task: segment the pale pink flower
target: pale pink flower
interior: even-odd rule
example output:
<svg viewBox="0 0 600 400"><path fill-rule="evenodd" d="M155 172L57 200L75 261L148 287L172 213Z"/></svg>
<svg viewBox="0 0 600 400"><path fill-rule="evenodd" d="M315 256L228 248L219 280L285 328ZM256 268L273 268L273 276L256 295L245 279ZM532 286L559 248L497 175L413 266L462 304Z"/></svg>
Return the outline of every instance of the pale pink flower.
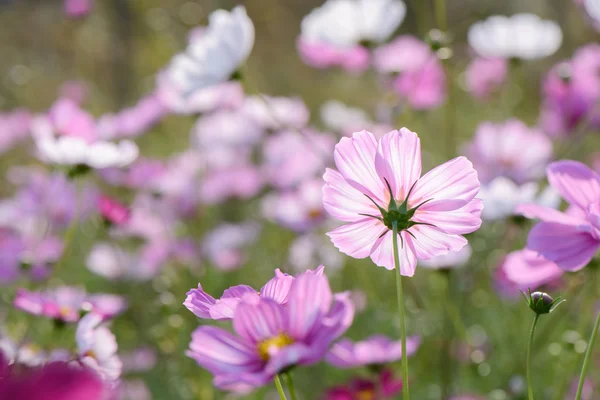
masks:
<svg viewBox="0 0 600 400"><path fill-rule="evenodd" d="M382 335L374 335L364 340L356 342L346 338L344 338L334 344L325 357L326 362L338 368L353 368L361 366L369 366L382 365L398 361L402 358L402 340L394 340ZM415 353L421 344L421 339L417 336L412 336L407 338L407 349L406 356L409 357Z"/></svg>
<svg viewBox="0 0 600 400"><path fill-rule="evenodd" d="M94 0L64 0L64 10L66 14L70 17L75 18L83 17L89 14L93 8Z"/></svg>
<svg viewBox="0 0 600 400"><path fill-rule="evenodd" d="M261 95L246 98L242 107L241 112L265 129L275 130L277 129L294 128L299 129L303 128L308 124L310 117L310 113L306 105L301 98L294 97L276 97Z"/></svg>
<svg viewBox="0 0 600 400"><path fill-rule="evenodd" d="M502 58L489 58L479 57L471 61L466 71L466 86L468 91L476 98L486 98L506 81L508 70L508 62Z"/></svg>
<svg viewBox="0 0 600 400"><path fill-rule="evenodd" d="M566 271L576 271L581 269L589 263L600 247L600 175L582 163L570 160L562 160L549 165L547 169L548 180L551 186L559 192L569 205L567 211L563 212L533 204L520 205L517 211L529 218L538 218L542 221L534 226L530 232L526 247L539 253L546 259L553 262Z"/></svg>
<svg viewBox="0 0 600 400"><path fill-rule="evenodd" d="M543 132L535 128L529 128L522 122L516 119L512 119L502 123L484 122L478 126L472 142L466 146L465 153L473 163L483 183L487 183L499 176L505 176L520 184L533 180L537 180L544 176L544 169L552 157L552 142Z"/></svg>
<svg viewBox="0 0 600 400"><path fill-rule="evenodd" d="M11 149L19 143L26 139L28 137L31 123L31 114L27 111L23 109L18 109L0 114L0 153L3 153Z"/></svg>
<svg viewBox="0 0 600 400"><path fill-rule="evenodd" d="M258 224L252 222L248 222L243 224L221 224L214 229L205 236L202 243L202 249L203 253L217 268L227 271L241 267L246 261L246 249L254 243L258 238L261 228Z"/></svg>
<svg viewBox="0 0 600 400"><path fill-rule="evenodd" d="M96 371L103 379L111 381L119 378L122 370L122 364L117 354L118 347L115 336L106 326L100 326L103 320L103 316L93 313L89 313L79 321L76 332L76 340L79 359L80 363Z"/></svg>
<svg viewBox="0 0 600 400"><path fill-rule="evenodd" d="M404 275L413 276L418 259L422 260L462 249L468 242L462 235L479 229L482 205L480 200L476 198L480 185L472 165L465 157L457 157L437 167L421 177L421 156L420 141L417 135L405 128L387 133L378 143L371 132L364 131L355 133L351 138L342 138L335 148L334 159L338 170L327 169L325 175L324 200L325 208L331 215L347 224L328 233L334 245L344 253L356 258L370 257L376 265L394 269L392 225L396 222L399 232L400 271Z"/></svg>
<svg viewBox="0 0 600 400"><path fill-rule="evenodd" d="M241 165L228 168L216 169L207 172L200 182L199 193L199 200L206 204L218 204L231 198L242 199L248 199L258 194L264 184L264 180L261 171L253 165Z"/></svg>
<svg viewBox="0 0 600 400"><path fill-rule="evenodd" d="M512 282L520 288L526 289L527 288L536 289L543 285L551 283L556 283L565 272L552 262L545 259L533 250L523 249L523 250L512 252L505 257L500 266L508 280Z"/></svg>

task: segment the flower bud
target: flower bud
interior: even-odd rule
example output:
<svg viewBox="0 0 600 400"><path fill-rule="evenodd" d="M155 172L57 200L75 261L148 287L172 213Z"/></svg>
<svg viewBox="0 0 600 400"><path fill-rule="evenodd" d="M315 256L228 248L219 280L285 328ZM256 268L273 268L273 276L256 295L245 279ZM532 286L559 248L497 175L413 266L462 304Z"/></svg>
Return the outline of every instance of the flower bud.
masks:
<svg viewBox="0 0 600 400"><path fill-rule="evenodd" d="M528 304L531 309L537 314L547 314L553 311L558 305L564 301L559 296L557 299L553 299L549 294L542 292L537 291L533 293L529 289L528 294L523 293Z"/></svg>

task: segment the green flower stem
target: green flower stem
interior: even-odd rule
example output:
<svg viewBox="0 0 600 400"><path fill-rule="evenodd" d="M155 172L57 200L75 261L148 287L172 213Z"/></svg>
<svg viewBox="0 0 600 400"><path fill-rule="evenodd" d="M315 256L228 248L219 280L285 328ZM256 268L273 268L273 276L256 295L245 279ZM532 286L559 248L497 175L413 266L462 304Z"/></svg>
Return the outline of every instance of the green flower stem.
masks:
<svg viewBox="0 0 600 400"><path fill-rule="evenodd" d="M435 0L435 7L434 7L436 22L438 29L444 32L447 30L447 19L446 4L445 0Z"/></svg>
<svg viewBox="0 0 600 400"><path fill-rule="evenodd" d="M281 400L287 400L285 393L282 386L281 380L279 376L280 375L275 375L274 380L275 385L277 389L280 399Z"/></svg>
<svg viewBox="0 0 600 400"><path fill-rule="evenodd" d="M402 366L403 400L409 400L409 389L408 366L408 360L406 346L406 337L405 316L404 301L402 289L402 277L400 269L398 242L398 233L397 220L392 221L393 241L393 247L395 267L397 274L396 284L398 305L400 316L400 326L402 346Z"/></svg>
<svg viewBox="0 0 600 400"><path fill-rule="evenodd" d="M295 387L291 373L292 372L286 372L284 375L289 393L290 393L291 397L292 400L297 400L296 391L295 392Z"/></svg>
<svg viewBox="0 0 600 400"><path fill-rule="evenodd" d="M591 335L586 352L581 372L577 391L575 400L580 400L582 393L586 375L589 368L590 361L593 348L596 338L597 334L600 324L600 313L598 313L594 328Z"/></svg>
<svg viewBox="0 0 600 400"><path fill-rule="evenodd" d="M531 374L531 351L533 340L534 334L538 319L541 314L536 313L532 325L530 332L529 341L527 350L526 371L527 378L528 394L528 400L534 400L533 392Z"/></svg>

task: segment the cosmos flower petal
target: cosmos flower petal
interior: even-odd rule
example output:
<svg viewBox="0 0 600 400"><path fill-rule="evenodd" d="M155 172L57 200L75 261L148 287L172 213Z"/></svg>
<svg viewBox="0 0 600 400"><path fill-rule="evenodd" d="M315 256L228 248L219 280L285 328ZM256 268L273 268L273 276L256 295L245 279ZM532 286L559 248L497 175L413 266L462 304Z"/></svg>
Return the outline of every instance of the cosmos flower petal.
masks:
<svg viewBox="0 0 600 400"><path fill-rule="evenodd" d="M377 149L377 142L373 134L367 131L362 131L353 133L351 138L346 137L341 139L339 143L335 146L334 157L335 163L340 173L347 181L351 185L364 194L367 194L381 205L386 203L384 195L387 191L383 182L379 177L375 169L375 156Z"/></svg>
<svg viewBox="0 0 600 400"><path fill-rule="evenodd" d="M569 271L576 271L586 266L590 261L600 247L600 241L593 238L591 234L585 231L579 226L570 225L553 222L542 222L535 225L530 232L527 244L528 248L539 253L548 260L554 262L563 269Z"/></svg>
<svg viewBox="0 0 600 400"><path fill-rule="evenodd" d="M521 204L516 209L517 213L531 219L537 218L543 221L550 222L555 222L565 224L571 224L578 225L584 222L582 219L575 217L554 209L536 204Z"/></svg>
<svg viewBox="0 0 600 400"><path fill-rule="evenodd" d="M248 342L253 343L258 343L268 338L275 337L282 332L287 332L285 316L282 306L273 300L266 298L262 298L257 302L248 302L242 301L237 307L234 315L233 326L237 334Z"/></svg>
<svg viewBox="0 0 600 400"><path fill-rule="evenodd" d="M187 296L184 305L187 308L198 317L207 319L211 318L209 313L211 306L215 304L216 300L211 296L205 292L199 283L197 289L192 289L187 292Z"/></svg>
<svg viewBox="0 0 600 400"><path fill-rule="evenodd" d="M295 280L293 276L282 273L279 269L275 269L275 277L271 279L261 288L260 292L260 296L264 298L270 298L280 304L283 304L287 302L288 295L293 281Z"/></svg>
<svg viewBox="0 0 600 400"><path fill-rule="evenodd" d="M324 206L328 213L338 220L349 222L355 222L364 218L364 214L377 215L379 212L372 202L361 192L357 189L349 184L339 172L331 169L327 169L323 177L326 183L323 189L323 200Z"/></svg>
<svg viewBox="0 0 600 400"><path fill-rule="evenodd" d="M395 199L404 199L412 186L419 178L421 174L421 155L420 140L418 136L406 128L403 128L399 131L391 131L381 138L375 158L375 165L377 173L381 180L386 180L390 183Z"/></svg>
<svg viewBox="0 0 600 400"><path fill-rule="evenodd" d="M402 275L407 276L413 276L416 268L417 260L414 246L410 235L404 231L399 234L400 236L398 241L400 269ZM393 231L388 231L385 235L378 240L372 253L371 258L375 264L390 270L395 268L393 252Z"/></svg>
<svg viewBox="0 0 600 400"><path fill-rule="evenodd" d="M569 160L564 160L550 164L547 169L548 179L550 183L561 195L569 204L577 206L585 210L589 204L597 202L600 197L600 175L581 162Z"/></svg>
<svg viewBox="0 0 600 400"><path fill-rule="evenodd" d="M417 258L425 260L430 258L448 253L450 251L459 251L468 243L466 239L459 235L451 235L444 232L435 227L424 225L417 225L410 228L410 232L415 236L413 242Z"/></svg>
<svg viewBox="0 0 600 400"><path fill-rule="evenodd" d="M384 226L382 222L374 218L367 217L359 221L350 224L344 225L326 234L331 238L335 247L344 253L355 258L364 258L370 255L379 236L388 229Z"/></svg>
<svg viewBox="0 0 600 400"><path fill-rule="evenodd" d="M287 307L288 325L288 331L291 336L296 339L302 339L306 337L320 321L323 316L329 311L333 300L333 296L326 276L312 273L305 273L295 278L294 282L290 291Z"/></svg>
<svg viewBox="0 0 600 400"><path fill-rule="evenodd" d="M410 205L413 207L424 201L430 200L419 209L423 210L452 211L464 206L472 200L478 193L480 186L475 169L470 161L466 158L461 156L453 159L431 170L418 180L410 197Z"/></svg>
<svg viewBox="0 0 600 400"><path fill-rule="evenodd" d="M418 210L413 219L415 222L421 222L433 225L443 232L450 234L465 234L470 233L476 230L481 226L482 221L481 219L482 203L480 199L475 199L464 207L458 210L450 212L422 211Z"/></svg>

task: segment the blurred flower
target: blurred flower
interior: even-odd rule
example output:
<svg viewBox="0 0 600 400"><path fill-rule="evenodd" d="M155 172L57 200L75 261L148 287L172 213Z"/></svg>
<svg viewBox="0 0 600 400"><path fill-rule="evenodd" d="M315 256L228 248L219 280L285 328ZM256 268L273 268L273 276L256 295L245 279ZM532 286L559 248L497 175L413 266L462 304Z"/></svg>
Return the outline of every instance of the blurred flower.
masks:
<svg viewBox="0 0 600 400"><path fill-rule="evenodd" d="M348 223L328 233L334 245L344 253L356 258L370 257L376 265L394 269L392 225L397 223L400 239L400 270L403 275L410 276L414 274L418 259L427 259L461 249L468 243L461 235L477 230L481 223L481 201L475 198L479 190L477 175L470 162L464 157L455 158L421 176L421 156L420 141L417 135L405 128L387 133L378 143L369 131L357 132L350 138L342 138L335 148L334 159L339 172L328 168L325 174L324 203L326 210L334 217Z"/></svg>
<svg viewBox="0 0 600 400"><path fill-rule="evenodd" d="M300 98L276 97L262 95L252 96L246 98L240 111L265 129L275 130L279 129L292 128L300 129L305 127L308 123L310 118L310 113L305 103Z"/></svg>
<svg viewBox="0 0 600 400"><path fill-rule="evenodd" d="M116 399L121 400L151 400L152 396L151 392L144 380L140 378L135 379L124 379L120 381L117 389L117 393Z"/></svg>
<svg viewBox="0 0 600 400"><path fill-rule="evenodd" d="M468 33L468 43L480 56L492 58L516 58L528 60L542 58L554 54L562 44L562 32L558 24L552 21L544 20L533 14L521 13L509 17L498 15L493 16L484 21L478 22L471 26Z"/></svg>
<svg viewBox="0 0 600 400"><path fill-rule="evenodd" d="M92 9L94 4L94 0L64 0L64 8L65 12L69 17L76 18L84 17L90 13Z"/></svg>
<svg viewBox="0 0 600 400"><path fill-rule="evenodd" d="M243 112L236 110L221 110L214 113L199 118L192 131L191 136L192 143L201 151L209 152L217 148L222 147L240 149L256 144L263 136L263 130L260 124L255 120Z"/></svg>
<svg viewBox="0 0 600 400"><path fill-rule="evenodd" d="M557 282L565 272L555 264L545 259L535 252L524 248L523 250L515 251L507 255L502 262L500 266L507 278L520 288L524 289L528 288L537 289L544 285Z"/></svg>
<svg viewBox="0 0 600 400"><path fill-rule="evenodd" d="M595 21L596 27L600 27L600 1L598 0L583 0L584 7L588 15Z"/></svg>
<svg viewBox="0 0 600 400"><path fill-rule="evenodd" d="M379 335L374 335L362 341L354 342L348 339L343 339L334 344L325 357L326 362L338 368L353 368L361 366L380 365L396 362L402 358L402 344L401 340L394 341L385 336ZM410 357L415 353L420 345L421 339L417 336L407 337L407 356Z"/></svg>
<svg viewBox="0 0 600 400"><path fill-rule="evenodd" d="M466 86L468 91L475 97L479 99L487 97L506 81L508 72L508 65L506 59L500 58L492 58L476 57L468 66L466 72Z"/></svg>
<svg viewBox="0 0 600 400"><path fill-rule="evenodd" d="M370 125L372 123L367 113L363 110L359 108L350 107L339 101L335 100L329 100L322 105L320 112L321 119L327 128L337 132L346 132L348 127L359 128Z"/></svg>
<svg viewBox="0 0 600 400"><path fill-rule="evenodd" d="M317 68L325 68L335 66L340 66L350 71L362 71L368 67L369 57L368 50L362 46L377 43L384 42L402 22L406 13L406 5L400 0L330 0L321 6L312 10L301 22L301 33L297 41L298 50L305 63Z"/></svg>
<svg viewBox="0 0 600 400"><path fill-rule="evenodd" d="M342 386L338 386L328 390L325 395L325 400L386 400L391 399L402 391L402 381L398 379L394 378L392 371L386 369L380 372L376 380L370 380L362 378L355 378L351 380L349 384Z"/></svg>
<svg viewBox="0 0 600 400"><path fill-rule="evenodd" d="M229 271L240 267L246 262L246 249L252 245L257 239L261 229L260 225L250 222L238 225L224 223L219 225L210 232L205 235L202 244L202 252L216 267L222 270Z"/></svg>
<svg viewBox="0 0 600 400"><path fill-rule="evenodd" d="M78 105L69 99L61 99L54 104L46 116L40 116L34 119L31 128L41 159L54 164L72 166L85 166L98 169L112 167L123 167L134 161L139 151L137 146L132 141L123 141L116 143L98 140L95 122L92 116L80 109Z"/></svg>
<svg viewBox="0 0 600 400"><path fill-rule="evenodd" d="M515 215L518 205L532 203L541 206L556 209L560 204L561 199L559 193L550 186L540 192L538 183L530 182L519 186L509 179L501 176L496 178L487 185L482 185L480 190L479 197L483 202L484 208L482 214L483 220L496 220L501 219Z"/></svg>
<svg viewBox="0 0 600 400"><path fill-rule="evenodd" d="M62 84L59 88L58 94L60 98L65 98L79 105L83 103L89 95L89 91L87 83L85 81L77 80L71 80Z"/></svg>
<svg viewBox="0 0 600 400"><path fill-rule="evenodd" d="M482 182L488 183L498 176L505 176L519 184L538 179L544 176L544 169L552 157L552 141L541 131L534 128L528 128L522 121L515 119L510 119L503 123L484 122L479 125L472 142L465 147L464 152L472 161Z"/></svg>
<svg viewBox="0 0 600 400"><path fill-rule="evenodd" d="M22 310L34 315L41 315L66 322L77 322L80 318L80 313L86 297L85 291L81 289L67 286L62 286L46 292L31 292L25 289L19 289L15 298L14 303L15 308Z"/></svg>
<svg viewBox="0 0 600 400"><path fill-rule="evenodd" d="M156 351L148 347L140 347L121 355L121 359L123 366L123 373L150 371L157 364L157 356Z"/></svg>
<svg viewBox="0 0 600 400"><path fill-rule="evenodd" d="M270 298L258 297L243 299L236 308L233 319L233 325L236 335L220 328L209 326L201 326L194 331L187 355L215 375L213 383L216 387L223 388L241 383L258 386L269 383L275 375L294 366L314 364L322 359L331 343L348 329L353 319L354 313L353 305L348 298L348 293L332 294L326 276L307 272L294 279L289 290L287 305L283 306Z"/></svg>
<svg viewBox="0 0 600 400"><path fill-rule="evenodd" d="M152 184L157 178L166 173L167 167L162 160L156 160L143 157L140 157L127 167L122 169L114 168L109 168L99 171L99 176L105 181L114 186L122 186L136 190L152 188Z"/></svg>
<svg viewBox="0 0 600 400"><path fill-rule="evenodd" d="M447 254L434 257L427 260L421 260L418 265L426 268L435 269L454 268L462 266L466 264L470 258L472 253L472 248L468 244L460 250L456 252L448 252ZM483 209L485 213L485 211L487 206Z"/></svg>
<svg viewBox="0 0 600 400"><path fill-rule="evenodd" d="M403 35L386 45L378 47L374 53L374 64L376 69L383 74L391 74L390 86L401 98L406 100L414 109L427 109L436 107L444 102L446 95L446 78L440 61L428 44L414 37L407 35Z"/></svg>
<svg viewBox="0 0 600 400"><path fill-rule="evenodd" d="M199 192L199 199L206 204L219 204L226 200L234 198L241 199L248 199L258 194L264 184L264 180L260 171L253 165L241 165L233 167L210 170L205 173L200 183Z"/></svg>
<svg viewBox="0 0 600 400"><path fill-rule="evenodd" d="M133 137L138 136L146 132L153 126L162 120L167 114L167 108L157 94L154 93L140 99L137 104L132 107L124 109L115 114L108 113L103 115L98 119L97 128L98 136L106 140L127 137Z"/></svg>
<svg viewBox="0 0 600 400"><path fill-rule="evenodd" d="M5 399L50 400L105 400L111 397L111 391L98 377L94 372L87 368L82 368L62 362L52 362L42 367L31 369L25 369L15 364L10 365L0 351L0 398Z"/></svg>
<svg viewBox="0 0 600 400"><path fill-rule="evenodd" d="M98 210L100 214L107 223L111 224L120 225L125 223L130 219L131 213L129 209L123 204L114 199L104 195L101 195L98 200Z"/></svg>
<svg viewBox="0 0 600 400"><path fill-rule="evenodd" d="M322 192L323 180L319 178L305 181L300 184L296 190L269 194L264 198L262 204L263 214L268 218L287 228L299 232L304 232L312 229L324 221L326 215L323 206L322 198L323 196Z"/></svg>
<svg viewBox="0 0 600 400"><path fill-rule="evenodd" d="M231 12L224 10L214 11L209 17L209 25L201 34L193 36L185 52L176 55L164 72L164 78L171 89L180 93L183 98L191 99L198 91L231 79L241 65L248 58L254 43L254 27L243 6L237 6Z"/></svg>
<svg viewBox="0 0 600 400"><path fill-rule="evenodd" d="M102 316L96 314L92 312L87 314L79 321L76 332L76 340L80 363L95 371L104 379L112 381L118 379L121 374L122 365L117 353L118 346L115 337L106 326L100 326L103 320Z"/></svg>
<svg viewBox="0 0 600 400"><path fill-rule="evenodd" d="M264 142L263 154L264 170L267 179L274 186L281 189L294 187L304 180L321 173L331 158L331 153L335 143L334 138L328 134L315 132L310 130L305 130L301 132L293 131L282 131L268 137Z"/></svg>
<svg viewBox="0 0 600 400"><path fill-rule="evenodd" d="M542 221L535 225L530 232L526 247L539 253L546 259L553 262L566 271L576 271L586 266L594 256L600 247L600 175L582 163L570 160L563 160L550 164L547 169L548 180L551 186L558 191L570 206L566 213L534 204L519 205L517 211L529 218L538 218Z"/></svg>
<svg viewBox="0 0 600 400"><path fill-rule="evenodd" d="M589 44L578 49L571 60L562 62L553 67L546 77L543 84L543 99L540 120L540 124L548 134L558 137L570 134L579 128L600 128L600 111L597 106L600 99L600 51L600 44Z"/></svg>
<svg viewBox="0 0 600 400"><path fill-rule="evenodd" d="M10 150L20 142L26 139L29 135L31 120L31 115L27 110L21 109L17 109L9 112L0 113L0 154L4 153Z"/></svg>
<svg viewBox="0 0 600 400"><path fill-rule="evenodd" d="M258 296L271 299L279 304L286 304L291 285L295 278L276 269L275 276L271 279L258 291L247 285L239 285L231 287L224 291L220 299L215 299L204 291L200 283L198 284L198 288L188 291L184 305L199 318L219 320L233 318L236 308L242 299L247 299ZM304 271L319 275L323 274L324 267L322 265L313 271Z"/></svg>
<svg viewBox="0 0 600 400"><path fill-rule="evenodd" d="M293 269L298 272L304 272L313 265L322 262L328 266L328 270L333 272L337 271L342 267L344 262L343 257L339 251L328 241L323 241L320 235L313 233L308 233L297 237L290 245L288 253L288 262Z"/></svg>
<svg viewBox="0 0 600 400"><path fill-rule="evenodd" d="M594 395L594 385L590 379L586 378L584 384L581 396L581 400L592 400ZM574 379L571 384L571 386L568 394L566 395L565 400L571 399L576 397L579 381L578 383L578 379Z"/></svg>

